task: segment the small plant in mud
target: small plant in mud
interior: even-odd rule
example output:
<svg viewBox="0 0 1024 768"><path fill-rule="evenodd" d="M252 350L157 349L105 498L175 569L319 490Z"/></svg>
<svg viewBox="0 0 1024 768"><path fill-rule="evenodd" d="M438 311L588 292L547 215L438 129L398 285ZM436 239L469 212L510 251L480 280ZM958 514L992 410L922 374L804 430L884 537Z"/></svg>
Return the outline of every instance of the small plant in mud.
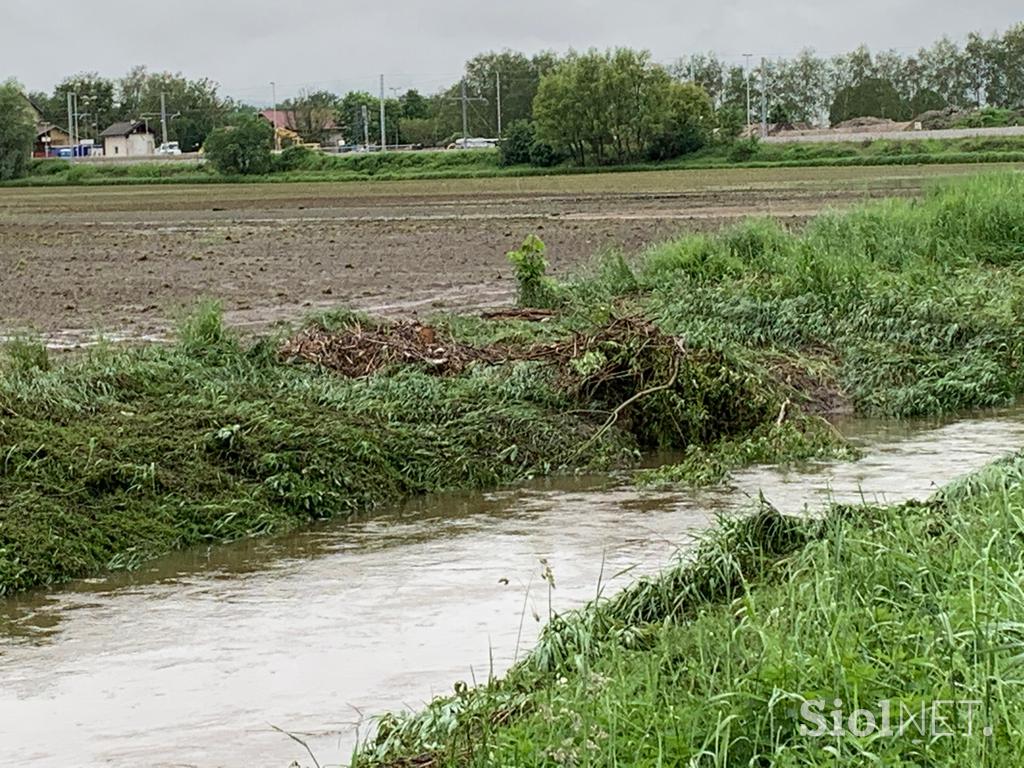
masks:
<svg viewBox="0 0 1024 768"><path fill-rule="evenodd" d="M507 254L509 261L513 264L518 287L518 304L523 307L546 309L557 307L560 303L555 282L545 274L549 265L546 259L546 247L543 241L535 235L529 235L518 250L511 251Z"/></svg>

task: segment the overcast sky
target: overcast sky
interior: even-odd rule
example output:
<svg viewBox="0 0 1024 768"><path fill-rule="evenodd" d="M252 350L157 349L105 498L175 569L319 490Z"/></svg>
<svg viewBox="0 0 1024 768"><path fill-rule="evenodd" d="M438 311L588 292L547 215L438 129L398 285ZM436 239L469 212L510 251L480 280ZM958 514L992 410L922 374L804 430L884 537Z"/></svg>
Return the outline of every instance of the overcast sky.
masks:
<svg viewBox="0 0 1024 768"><path fill-rule="evenodd" d="M375 89L378 73L387 73L388 86L433 92L456 79L464 61L478 52L508 48L529 52L621 45L651 49L656 59L667 62L691 52L713 50L725 58L740 61L744 52L769 56L789 55L808 45L824 55L848 50L863 42L875 50L894 48L908 53L945 34L961 41L970 30L992 33L1024 19L1021 0L790 0L709 0L697 3L673 0L453 0L371 2L298 0L175 0L163 4L145 0L85 3L78 0L0 0L0 80L13 76L31 90L50 90L64 75L87 70L116 78L137 63L194 77L207 76L221 84L224 93L255 103L270 100L270 80L277 80L279 98L305 89Z"/></svg>

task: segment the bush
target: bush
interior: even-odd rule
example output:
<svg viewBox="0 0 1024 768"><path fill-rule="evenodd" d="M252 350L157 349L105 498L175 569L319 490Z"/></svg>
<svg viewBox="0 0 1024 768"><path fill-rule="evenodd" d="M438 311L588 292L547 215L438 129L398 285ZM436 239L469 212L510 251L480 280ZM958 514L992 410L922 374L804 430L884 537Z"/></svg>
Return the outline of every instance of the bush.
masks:
<svg viewBox="0 0 1024 768"><path fill-rule="evenodd" d="M747 162L757 157L760 150L760 146L758 141L754 136L747 139L734 142L727 152L727 159L731 162Z"/></svg>
<svg viewBox="0 0 1024 768"><path fill-rule="evenodd" d="M309 169L315 167L319 158L319 153L302 145L293 145L284 149L273 161L273 171L292 171L302 169Z"/></svg>
<svg viewBox="0 0 1024 768"><path fill-rule="evenodd" d="M525 120L516 120L508 127L499 145L500 159L500 164L504 166L521 165L531 163L531 151L536 140L535 128L532 122Z"/></svg>
<svg viewBox="0 0 1024 768"><path fill-rule="evenodd" d="M567 159L565 154L559 151L551 145L537 139L530 147L529 160L532 165L539 167L552 167L561 163Z"/></svg>
<svg viewBox="0 0 1024 768"><path fill-rule="evenodd" d="M222 174L233 175L262 174L270 171L272 164L272 155L271 151L274 135L273 127L264 120L252 116L243 118L236 125L214 130L206 140L203 146L206 156L215 169Z"/></svg>

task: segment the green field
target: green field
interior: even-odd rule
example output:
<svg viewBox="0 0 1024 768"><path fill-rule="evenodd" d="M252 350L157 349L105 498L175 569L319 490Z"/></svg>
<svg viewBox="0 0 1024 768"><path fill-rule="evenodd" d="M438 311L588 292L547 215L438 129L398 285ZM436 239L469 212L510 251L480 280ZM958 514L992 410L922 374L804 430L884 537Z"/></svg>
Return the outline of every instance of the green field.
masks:
<svg viewBox="0 0 1024 768"><path fill-rule="evenodd" d="M741 142L731 145L710 147L677 160L621 166L581 167L565 164L549 168L526 166L502 167L497 150L400 152L339 155L311 154L296 163L278 162L277 170L265 175L226 178L204 164L178 161L131 164L71 163L61 160L35 161L28 177L3 184L10 186L35 186L153 184L194 184L232 182L332 182L461 179L619 173L689 169L833 167L1024 162L1024 137L979 138L820 143L764 144Z"/></svg>

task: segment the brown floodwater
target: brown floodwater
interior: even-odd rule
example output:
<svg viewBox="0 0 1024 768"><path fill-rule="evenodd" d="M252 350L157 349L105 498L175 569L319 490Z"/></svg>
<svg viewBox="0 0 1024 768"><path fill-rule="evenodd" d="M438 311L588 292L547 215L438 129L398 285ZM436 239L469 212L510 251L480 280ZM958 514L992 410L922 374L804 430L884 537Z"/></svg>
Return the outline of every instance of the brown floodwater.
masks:
<svg viewBox="0 0 1024 768"><path fill-rule="evenodd" d="M560 478L489 493L455 494L419 499L367 520L324 525L287 536L173 555L132 574L119 574L0 601L0 765L42 768L140 767L285 768L293 761L312 764L302 747L272 728L278 726L306 740L323 766L345 764L357 737L367 735L374 713L420 706L458 681L474 682L500 673L530 648L549 610L563 611L665 566L722 512L745 507L760 489L784 513L812 512L830 498L899 500L927 496L938 486L1024 445L1024 409L1017 408L946 422L847 422L841 428L866 448L864 460L848 464L813 464L790 470L759 468L737 474L727 487L703 491L639 492L618 479L605 477ZM556 586L552 591L541 578L542 558L552 567Z"/></svg>

